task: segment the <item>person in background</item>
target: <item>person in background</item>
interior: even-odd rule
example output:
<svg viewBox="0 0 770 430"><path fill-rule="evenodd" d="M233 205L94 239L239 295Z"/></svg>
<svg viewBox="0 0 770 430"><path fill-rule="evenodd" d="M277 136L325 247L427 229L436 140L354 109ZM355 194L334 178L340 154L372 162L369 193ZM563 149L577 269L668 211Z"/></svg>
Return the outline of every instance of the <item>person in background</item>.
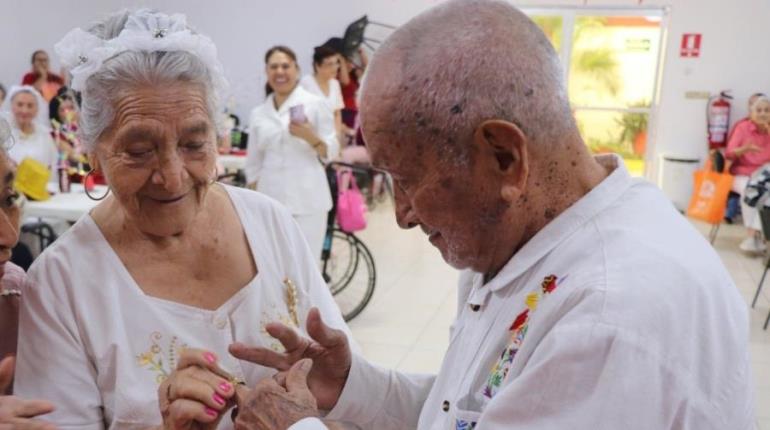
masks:
<svg viewBox="0 0 770 430"><path fill-rule="evenodd" d="M340 65L340 55L330 47L322 45L314 49L313 61L314 73L303 77L300 82L301 86L310 93L319 96L327 102L334 115L334 126L339 140L341 141L344 135L341 112L344 106L340 84L336 78Z"/></svg>
<svg viewBox="0 0 770 430"><path fill-rule="evenodd" d="M67 87L62 87L58 95L49 102L49 117L52 129L52 135L60 152L67 154L68 159L73 162L83 162L82 155L82 149L77 135L79 116L75 98Z"/></svg>
<svg viewBox="0 0 770 430"><path fill-rule="evenodd" d="M47 105L42 97L33 86L15 86L9 90L9 106L12 116L12 127L15 143L8 151L10 158L19 165L25 158L31 158L48 167L51 171L55 171L58 158L58 152L57 147L50 134Z"/></svg>
<svg viewBox="0 0 770 430"><path fill-rule="evenodd" d="M18 335L18 321L20 300L22 300L26 278L24 270L10 261L12 250L19 240L20 219L25 198L13 188L15 168L6 151L7 147L12 145L13 138L1 130L11 130L4 118L0 118L0 173L0 428L12 430L16 429L39 430L54 429L53 425L34 419L40 415L53 411L53 407L49 402L23 400L12 396L11 384L13 377Z"/></svg>
<svg viewBox="0 0 770 430"><path fill-rule="evenodd" d="M2 108L2 106L6 98L7 91L5 87L1 84L0 85L0 108Z"/></svg>
<svg viewBox="0 0 770 430"><path fill-rule="evenodd" d="M34 86L47 102L54 98L61 87L65 85L64 79L60 76L50 71L50 61L47 52L43 50L37 50L32 55L31 61L32 65L32 70L24 75L22 81L22 85Z"/></svg>
<svg viewBox="0 0 770 430"><path fill-rule="evenodd" d="M314 257L320 259L327 222L327 213L333 206L324 168L319 160L333 159L338 150L333 114L326 100L304 89L298 82L299 70L294 52L285 46L277 46L268 50L265 56L268 96L264 103L253 109L250 118L249 139L245 169L247 185L279 201L289 209L305 235Z"/></svg>
<svg viewBox="0 0 770 430"><path fill-rule="evenodd" d="M733 220L740 212L740 194L733 191L732 190L728 196L728 201L725 216L725 222L732 224ZM738 127L742 124L750 120L749 116L746 116L735 123L728 136L728 143ZM750 113L754 102L760 97L765 96L765 94L759 92L751 95L748 100L748 108L747 112ZM724 171L724 157L722 153L718 151L719 157L722 161L722 168L716 169L719 171ZM715 167L718 163L714 163Z"/></svg>
<svg viewBox="0 0 770 430"><path fill-rule="evenodd" d="M744 224L747 229L747 237L740 243L739 247L742 251L752 254L758 254L764 251L766 247L761 231L761 223L757 210L746 204L742 198L751 175L764 164L770 161L770 99L765 96L758 96L751 107L748 121L742 121L736 126L728 143L725 153L725 158L731 162L730 172L734 177L732 191L741 194L741 210Z"/></svg>
<svg viewBox="0 0 770 430"><path fill-rule="evenodd" d="M357 126L358 105L357 104L357 95L361 80L368 64L368 58L363 48L359 48L358 51L360 64L356 64L353 60L341 55L341 66L337 78L340 82L344 105L342 113L343 123L350 129L355 130Z"/></svg>

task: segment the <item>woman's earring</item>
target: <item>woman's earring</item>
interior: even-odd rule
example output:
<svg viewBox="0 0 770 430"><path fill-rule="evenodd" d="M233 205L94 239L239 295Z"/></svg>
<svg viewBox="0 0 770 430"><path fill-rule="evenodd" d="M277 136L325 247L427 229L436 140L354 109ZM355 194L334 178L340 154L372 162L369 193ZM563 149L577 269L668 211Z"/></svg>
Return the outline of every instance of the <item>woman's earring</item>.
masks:
<svg viewBox="0 0 770 430"><path fill-rule="evenodd" d="M101 197L97 198L96 198L90 194L89 189L89 187L85 185L88 183L90 175L95 171L92 168L86 175L83 180L84 188L84 190L88 198L94 201L100 201L104 199L109 195L110 191L109 187L108 187L106 192Z"/></svg>

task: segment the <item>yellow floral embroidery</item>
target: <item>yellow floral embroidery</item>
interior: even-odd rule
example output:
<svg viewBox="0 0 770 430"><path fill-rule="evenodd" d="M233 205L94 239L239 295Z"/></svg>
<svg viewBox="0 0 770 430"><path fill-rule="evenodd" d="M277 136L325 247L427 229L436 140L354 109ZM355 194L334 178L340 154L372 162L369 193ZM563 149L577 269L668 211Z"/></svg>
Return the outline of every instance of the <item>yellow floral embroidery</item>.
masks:
<svg viewBox="0 0 770 430"><path fill-rule="evenodd" d="M297 329L301 329L301 321L299 317L299 309L298 290L292 281L288 278L284 280L286 310L280 309L275 303L271 303L269 309L262 312L260 330L265 339L269 341L269 348L277 352L285 352L285 348L267 332L266 325L273 322L279 322L287 326Z"/></svg>
<svg viewBox="0 0 770 430"><path fill-rule="evenodd" d="M139 367L144 368L156 374L156 383L159 384L165 380L168 376L176 367L176 363L180 354L187 348L186 343L177 347L178 338L174 335L169 342L167 354L164 354L160 344L163 338L162 334L158 332L153 332L150 336L151 345L148 351L141 353L136 356L137 363Z"/></svg>
<svg viewBox="0 0 770 430"><path fill-rule="evenodd" d="M533 311L535 310L537 306L539 301L540 295L538 292L534 292L529 294L526 296L526 306L531 310L529 311Z"/></svg>

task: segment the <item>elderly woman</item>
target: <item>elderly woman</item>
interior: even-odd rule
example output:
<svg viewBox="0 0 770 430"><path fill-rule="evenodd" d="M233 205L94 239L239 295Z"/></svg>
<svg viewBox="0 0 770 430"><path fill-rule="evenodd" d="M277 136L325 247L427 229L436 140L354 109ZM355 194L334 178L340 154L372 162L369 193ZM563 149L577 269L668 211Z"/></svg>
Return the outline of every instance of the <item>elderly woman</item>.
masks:
<svg viewBox="0 0 770 430"><path fill-rule="evenodd" d="M729 171L734 175L733 190L743 196L747 184L751 175L764 164L770 162L770 99L765 96L759 96L755 100L750 109L749 121L742 122L737 124L728 143L725 155L727 159L733 161ZM742 251L750 253L761 253L766 248L761 233L761 224L757 210L741 200L741 208L744 224L747 228L748 236L739 246Z"/></svg>
<svg viewBox="0 0 770 430"><path fill-rule="evenodd" d="M19 164L26 158L34 159L54 171L58 158L58 151L55 143L50 134L49 123L47 116L47 104L39 93L32 86L14 86L9 92L10 109L12 114L13 131L15 142L8 152L12 160Z"/></svg>
<svg viewBox="0 0 770 430"><path fill-rule="evenodd" d="M16 353L18 322L18 310L26 276L23 270L9 261L12 249L18 241L19 235L21 207L25 198L13 189L15 169L6 152L7 143L13 141L10 135L10 127L4 119L0 118L0 428L23 428L36 429L53 428L50 424L35 420L35 416L48 413L54 408L46 402L22 400L16 397L2 395L9 392L14 369L14 360L12 356Z"/></svg>
<svg viewBox="0 0 770 430"><path fill-rule="evenodd" d="M81 130L91 166L105 176L112 193L41 255L29 271L30 280L20 314L20 338L35 341L19 343L16 394L50 399L58 407L49 419L75 429L170 427L231 428L231 421L221 419L234 401L234 382L243 381L251 385L273 373L266 368L237 360L228 354L228 345L237 341L281 349L267 323L274 320L285 321L303 332L309 310L314 307L335 326L347 330L299 229L284 208L257 192L215 184L216 133L224 82L213 42L187 28L184 16L143 10L117 14L85 31L75 28L56 47L72 74L72 88L82 93Z"/></svg>
<svg viewBox="0 0 770 430"><path fill-rule="evenodd" d="M298 82L299 70L294 52L285 46L277 46L268 50L265 57L268 96L264 103L256 107L251 113L249 141L245 171L248 184L284 204L290 211L301 228L316 261L320 258L326 228L327 214L333 205L325 173L319 159L335 158L338 148L332 113L324 100L304 89Z"/></svg>

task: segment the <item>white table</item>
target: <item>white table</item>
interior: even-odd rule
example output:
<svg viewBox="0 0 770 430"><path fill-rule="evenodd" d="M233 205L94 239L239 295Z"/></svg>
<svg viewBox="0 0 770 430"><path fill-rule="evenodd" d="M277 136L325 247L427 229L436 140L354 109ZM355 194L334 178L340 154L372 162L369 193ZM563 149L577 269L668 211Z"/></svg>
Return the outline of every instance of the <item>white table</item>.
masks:
<svg viewBox="0 0 770 430"><path fill-rule="evenodd" d="M35 201L29 200L24 207L23 217L45 218L58 219L70 222L75 222L83 215L87 213L100 202L92 200L85 194L82 184L72 184L70 193L60 193L52 194L51 198L45 201ZM98 197L104 195L107 191L107 187L102 185L97 185L91 194Z"/></svg>
<svg viewBox="0 0 770 430"><path fill-rule="evenodd" d="M244 168L246 163L246 156L236 155L219 155L218 160L227 171L234 170L239 170Z"/></svg>

